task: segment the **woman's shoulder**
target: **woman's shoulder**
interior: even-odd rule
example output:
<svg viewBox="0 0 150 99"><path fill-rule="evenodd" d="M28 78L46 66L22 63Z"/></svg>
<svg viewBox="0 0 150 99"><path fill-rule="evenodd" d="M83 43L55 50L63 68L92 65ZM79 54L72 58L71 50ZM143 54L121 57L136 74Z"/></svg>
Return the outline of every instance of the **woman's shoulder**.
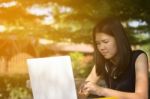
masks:
<svg viewBox="0 0 150 99"><path fill-rule="evenodd" d="M144 54L142 56L148 57L147 56L146 52L145 52L142 50L133 50L132 53L131 59L132 61L130 62L134 63L135 63L135 62L140 55L141 57L141 54Z"/></svg>
<svg viewBox="0 0 150 99"><path fill-rule="evenodd" d="M133 50L132 53L132 58L131 56L132 62L132 63L136 63L134 62L137 61L138 58L143 59L143 58L147 60L148 57L145 51L141 50Z"/></svg>
<svg viewBox="0 0 150 99"><path fill-rule="evenodd" d="M146 52L145 52L142 50L133 50L132 52L132 56L133 58L137 58L140 54L145 54L146 56Z"/></svg>
<svg viewBox="0 0 150 99"><path fill-rule="evenodd" d="M142 50L132 50L132 53L137 53L141 54L142 53L146 53Z"/></svg>

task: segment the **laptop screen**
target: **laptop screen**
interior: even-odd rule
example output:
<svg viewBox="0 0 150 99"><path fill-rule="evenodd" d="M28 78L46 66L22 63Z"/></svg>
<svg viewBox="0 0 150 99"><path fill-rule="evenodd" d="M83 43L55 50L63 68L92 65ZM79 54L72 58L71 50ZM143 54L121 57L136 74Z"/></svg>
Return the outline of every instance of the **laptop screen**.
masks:
<svg viewBox="0 0 150 99"><path fill-rule="evenodd" d="M75 86L75 85L72 68L71 61L71 60L69 56L56 56L58 57L53 57L39 58L27 59L27 61L31 86L33 94L33 98L36 99L77 99L76 91Z"/></svg>

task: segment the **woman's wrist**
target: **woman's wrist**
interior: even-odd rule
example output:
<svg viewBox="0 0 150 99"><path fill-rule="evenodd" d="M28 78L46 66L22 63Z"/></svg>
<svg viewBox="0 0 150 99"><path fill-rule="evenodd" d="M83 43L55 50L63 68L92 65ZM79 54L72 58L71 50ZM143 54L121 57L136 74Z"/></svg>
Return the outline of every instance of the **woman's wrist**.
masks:
<svg viewBox="0 0 150 99"><path fill-rule="evenodd" d="M105 96L105 88L103 87L99 87L98 93L96 93L100 96Z"/></svg>

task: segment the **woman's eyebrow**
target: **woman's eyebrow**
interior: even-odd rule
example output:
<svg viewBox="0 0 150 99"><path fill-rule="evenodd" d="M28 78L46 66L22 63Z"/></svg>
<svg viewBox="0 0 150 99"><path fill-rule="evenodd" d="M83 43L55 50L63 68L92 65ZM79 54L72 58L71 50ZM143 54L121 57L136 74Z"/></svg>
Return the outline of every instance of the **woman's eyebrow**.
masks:
<svg viewBox="0 0 150 99"><path fill-rule="evenodd" d="M102 39L99 41L108 41L108 39Z"/></svg>
<svg viewBox="0 0 150 99"><path fill-rule="evenodd" d="M96 40L95 42L99 42L98 43L102 41L108 41L108 39L104 39L100 40Z"/></svg>

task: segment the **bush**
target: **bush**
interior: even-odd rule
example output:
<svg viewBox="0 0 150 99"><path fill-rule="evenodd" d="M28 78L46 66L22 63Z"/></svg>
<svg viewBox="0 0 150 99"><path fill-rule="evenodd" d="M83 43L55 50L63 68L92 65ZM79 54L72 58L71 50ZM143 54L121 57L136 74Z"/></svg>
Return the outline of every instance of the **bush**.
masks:
<svg viewBox="0 0 150 99"><path fill-rule="evenodd" d="M87 77L87 76L91 70L91 69L93 65L92 61L85 61L85 55L84 57L83 53L78 52L74 52L69 54L71 58L73 67L73 70L75 78L83 78Z"/></svg>
<svg viewBox="0 0 150 99"><path fill-rule="evenodd" d="M26 89L26 81L28 78L28 76L26 75L14 75L10 76L6 75L1 75L0 78L0 99L32 99L32 95L31 90L30 91L27 87Z"/></svg>

